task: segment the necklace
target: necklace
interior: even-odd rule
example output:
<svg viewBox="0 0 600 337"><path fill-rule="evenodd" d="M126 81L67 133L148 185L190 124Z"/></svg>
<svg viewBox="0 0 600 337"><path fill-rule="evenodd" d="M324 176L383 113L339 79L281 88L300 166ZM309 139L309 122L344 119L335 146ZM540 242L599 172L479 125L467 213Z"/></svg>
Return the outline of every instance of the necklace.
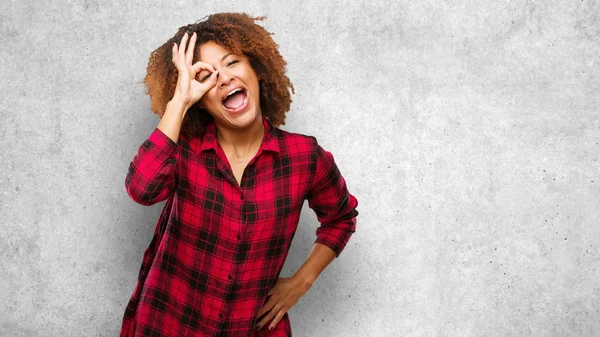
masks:
<svg viewBox="0 0 600 337"><path fill-rule="evenodd" d="M221 135L217 131L218 139L219 139L224 143L230 145L233 149L235 153L235 159L237 163L241 163L245 161L246 154L248 153L250 145L254 144L256 141L251 142L247 144L247 146L246 150L244 154L239 154L234 146L228 142L223 139ZM263 139L264 133L259 140L257 141L261 141Z"/></svg>

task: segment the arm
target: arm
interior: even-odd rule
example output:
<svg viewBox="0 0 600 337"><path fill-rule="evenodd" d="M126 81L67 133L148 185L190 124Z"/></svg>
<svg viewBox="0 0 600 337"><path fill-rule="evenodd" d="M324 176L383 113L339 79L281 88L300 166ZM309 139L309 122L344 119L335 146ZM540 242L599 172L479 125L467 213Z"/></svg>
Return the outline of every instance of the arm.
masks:
<svg viewBox="0 0 600 337"><path fill-rule="evenodd" d="M176 142L181 122L177 127L176 118L171 118L178 112L174 109L169 109L169 105L159 125L139 148L138 152L130 163L128 173L125 180L125 184L126 190L131 199L140 204L145 205L151 205L164 200L174 192L176 183L175 170L176 164L178 160L177 156L178 148ZM177 130L177 135L174 142L171 138L173 130ZM162 131L161 127L168 129L170 128L171 136Z"/></svg>
<svg viewBox="0 0 600 337"><path fill-rule="evenodd" d="M341 174L335 162L332 154L322 148L317 143L316 147L317 159L316 169L307 198L309 206L315 213L320 224L316 231L316 238L315 243L319 243L328 247L334 251L336 257L338 257L345 247L351 236L356 231L356 222L358 201L353 195L349 193L345 180Z"/></svg>
<svg viewBox="0 0 600 337"><path fill-rule="evenodd" d="M357 199L348 192L345 181L336 165L332 154L317 145L317 167L310 191L308 195L309 207L314 210L321 225L316 231L317 237L308 258L293 276L301 288L309 289L322 272L341 252L345 247L351 236L356 231Z"/></svg>
<svg viewBox="0 0 600 337"><path fill-rule="evenodd" d="M196 36L195 32L190 41L186 52L184 47L188 40L188 35L184 34L181 41L181 48L174 44L171 51L172 61L178 72L177 84L172 100L168 103L157 127L150 136L140 147L137 154L130 164L125 184L128 195L135 201L144 205L151 205L164 200L174 192L176 184L175 169L178 160L177 156L178 150L177 144L183 120L188 109L194 104L209 90L215 86L218 72L210 65L199 61L192 65ZM203 69L212 71L210 78L203 83L196 82L195 75Z"/></svg>
<svg viewBox="0 0 600 337"><path fill-rule="evenodd" d="M279 278L276 284L268 293L270 297L259 312L258 317L268 312L257 324L257 329L261 328L272 319L268 329L272 329L281 320L283 316L309 289L321 273L343 250L356 228L356 221L358 201L348 192L345 181L338 169L331 154L316 144L316 168L307 197L310 207L314 210L321 225L316 230L317 237L310 254L306 261L291 278Z"/></svg>
<svg viewBox="0 0 600 337"><path fill-rule="evenodd" d="M301 267L296 272L293 277L298 280L299 286L308 290L322 272L336 257L336 253L329 247L319 243L315 243L307 259Z"/></svg>
<svg viewBox="0 0 600 337"><path fill-rule="evenodd" d="M283 317L283 316L310 288L315 280L331 261L335 259L336 253L328 247L319 243L315 243L308 258L298 271L290 278L279 278L274 287L270 290L268 294L270 298L263 306L259 312L258 317L262 316L269 311L257 324L255 328L258 330L270 321L269 330L273 329Z"/></svg>
<svg viewBox="0 0 600 337"><path fill-rule="evenodd" d="M321 225L317 230L317 238L307 259L294 275L300 284L310 287L322 272L342 251L356 229L356 217L359 213L355 210L358 204L356 198L348 192L345 181L340 172L331 154L317 145L317 166L308 196L309 205L315 212Z"/></svg>

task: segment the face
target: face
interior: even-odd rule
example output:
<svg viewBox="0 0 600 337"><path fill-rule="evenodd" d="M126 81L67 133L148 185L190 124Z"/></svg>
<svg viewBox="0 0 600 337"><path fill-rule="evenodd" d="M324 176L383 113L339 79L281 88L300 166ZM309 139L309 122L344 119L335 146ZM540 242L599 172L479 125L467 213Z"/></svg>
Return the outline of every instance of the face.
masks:
<svg viewBox="0 0 600 337"><path fill-rule="evenodd" d="M198 102L212 115L218 125L223 127L236 129L244 128L261 121L260 102L260 90L257 76L247 57L235 54L213 41L208 41L199 47L200 61L210 64L219 72L216 85L209 90ZM195 76L198 81L203 82L207 80L210 72L203 70Z"/></svg>

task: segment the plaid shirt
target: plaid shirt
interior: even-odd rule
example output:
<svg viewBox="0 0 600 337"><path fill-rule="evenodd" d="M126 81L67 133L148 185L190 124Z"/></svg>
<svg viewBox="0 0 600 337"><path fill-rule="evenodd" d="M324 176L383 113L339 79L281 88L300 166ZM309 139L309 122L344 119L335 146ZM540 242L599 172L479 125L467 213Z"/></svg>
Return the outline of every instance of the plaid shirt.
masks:
<svg viewBox="0 0 600 337"><path fill-rule="evenodd" d="M258 321L257 314L265 302L269 289L277 282L298 224L304 199L315 212L320 223L316 231L316 242L328 246L339 256L356 227L357 199L349 193L331 154L320 147L314 137L291 133L274 127L263 117L265 132L261 146L256 155L247 165L240 184L236 181L224 152L218 145L215 123L208 125L202 138L186 139L182 136L177 144L157 128L141 146L131 163L125 181L127 193L137 204L150 205L166 200L152 239L143 256L137 284L125 311L120 336L178 337L183 336L266 336L279 337L292 336L287 312L273 331L267 331L268 323L258 332L252 328Z"/></svg>

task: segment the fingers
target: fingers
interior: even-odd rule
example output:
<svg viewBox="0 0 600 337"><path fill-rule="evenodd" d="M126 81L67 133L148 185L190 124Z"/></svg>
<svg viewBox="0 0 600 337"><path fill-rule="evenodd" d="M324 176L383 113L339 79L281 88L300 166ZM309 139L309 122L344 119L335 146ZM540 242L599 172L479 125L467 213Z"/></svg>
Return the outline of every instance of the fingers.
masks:
<svg viewBox="0 0 600 337"><path fill-rule="evenodd" d="M200 72L202 70L206 70L212 73L213 72L215 72L215 70L213 66L209 64L204 62L198 61L192 66L192 70L196 73Z"/></svg>
<svg viewBox="0 0 600 337"><path fill-rule="evenodd" d="M256 324L257 330L261 328L268 322L279 312L281 308L281 304L277 304L278 300L271 296L267 302L263 306L259 312L258 317L260 317L264 315L257 325Z"/></svg>
<svg viewBox="0 0 600 337"><path fill-rule="evenodd" d="M183 51L185 50L185 43L187 40L187 33L185 33L181 40L179 45L176 44L178 43L173 43L172 50L172 61L179 71L181 69L183 65L180 61L185 61L184 55Z"/></svg>
<svg viewBox="0 0 600 337"><path fill-rule="evenodd" d="M191 65L192 60L193 60L195 44L197 36L195 32L192 35L188 45L187 48L185 59L186 64Z"/></svg>
<svg viewBox="0 0 600 337"><path fill-rule="evenodd" d="M265 303L261 309L258 314L258 317L262 316L263 314L272 309L275 304L276 304L276 300L272 297L270 297L268 301Z"/></svg>
<svg viewBox="0 0 600 337"><path fill-rule="evenodd" d="M199 78L193 81L199 84L199 88L202 96L217 84L218 71L215 71L207 77L207 75L203 73L202 75L198 77Z"/></svg>
<svg viewBox="0 0 600 337"><path fill-rule="evenodd" d="M187 44L188 39L188 35L189 34L185 33L181 40L178 51L178 57L180 62L185 62L186 58L185 57L185 47Z"/></svg>
<svg viewBox="0 0 600 337"><path fill-rule="evenodd" d="M173 64L180 61L187 65L191 65L192 60L193 60L195 44L198 35L194 32L190 38L186 31L183 36L178 47L176 43L173 44L172 51L172 58ZM189 39L189 44L187 43Z"/></svg>
<svg viewBox="0 0 600 337"><path fill-rule="evenodd" d="M176 43L173 43L172 48L172 62L176 65L177 65L178 59L178 47Z"/></svg>
<svg viewBox="0 0 600 337"><path fill-rule="evenodd" d="M214 71L211 75L209 79L209 81L213 84L210 86L211 88L216 84L219 71L217 70L218 71Z"/></svg>
<svg viewBox="0 0 600 337"><path fill-rule="evenodd" d="M178 70L189 69L188 66L191 66L191 69L195 75L202 70L207 70L211 73L215 71L214 67L207 63L199 61L193 65L191 64L193 60L194 56L195 43L197 39L197 35L195 31L190 38L188 33L184 33L184 34L180 42L179 46L175 43L173 44L172 49L172 62L177 66ZM187 51L185 47L187 43Z"/></svg>
<svg viewBox="0 0 600 337"><path fill-rule="evenodd" d="M217 84L218 71L214 71L207 79L193 79L190 83L190 92L192 100L192 104L196 103L200 99ZM203 73L202 76L206 77Z"/></svg>
<svg viewBox="0 0 600 337"><path fill-rule="evenodd" d="M265 324L272 320L278 311L279 310L271 310L267 315L262 318L256 326L257 329L261 329Z"/></svg>
<svg viewBox="0 0 600 337"><path fill-rule="evenodd" d="M273 320L273 321L269 327L269 330L272 330L282 318L285 313L285 311L284 310L280 310L277 314Z"/></svg>
<svg viewBox="0 0 600 337"><path fill-rule="evenodd" d="M282 308L277 307L272 310L262 319L260 321L256 326L256 329L260 329L266 324L270 321L272 321L270 325L269 326L269 330L272 330L277 324L281 318L282 318L286 311Z"/></svg>

